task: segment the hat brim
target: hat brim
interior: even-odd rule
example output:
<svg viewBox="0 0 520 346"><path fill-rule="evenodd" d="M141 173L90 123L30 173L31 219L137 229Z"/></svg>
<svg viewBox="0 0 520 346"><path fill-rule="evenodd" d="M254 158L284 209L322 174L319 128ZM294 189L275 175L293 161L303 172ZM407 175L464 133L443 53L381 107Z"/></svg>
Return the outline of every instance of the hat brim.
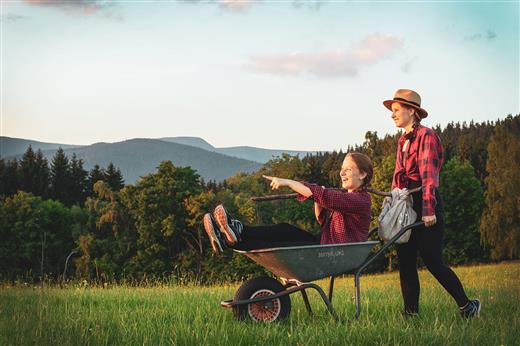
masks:
<svg viewBox="0 0 520 346"><path fill-rule="evenodd" d="M422 120L428 116L428 112L424 109L413 104L405 101L397 100L392 100L394 99L391 100L387 100L383 101L383 104L387 109L392 110L391 107L391 105L395 102L406 105L417 110Z"/></svg>

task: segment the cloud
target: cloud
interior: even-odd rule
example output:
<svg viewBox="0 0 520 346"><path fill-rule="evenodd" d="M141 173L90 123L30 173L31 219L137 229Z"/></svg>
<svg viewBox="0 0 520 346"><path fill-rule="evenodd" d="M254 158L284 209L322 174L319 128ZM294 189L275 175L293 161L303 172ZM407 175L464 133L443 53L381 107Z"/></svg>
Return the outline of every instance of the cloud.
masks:
<svg viewBox="0 0 520 346"><path fill-rule="evenodd" d="M220 0L220 5L224 8L232 11L239 12L243 11L247 8L251 6L253 4L253 0Z"/></svg>
<svg viewBox="0 0 520 346"><path fill-rule="evenodd" d="M398 37L380 34L373 34L368 36L361 41L346 49L339 49L315 53L303 53L299 52L291 53L284 53L260 56L251 56L249 63L244 66L247 70L262 73L266 73L278 75L293 75L309 74L324 78L337 77L353 77L358 75L360 67L372 65L386 58L403 45L402 41Z"/></svg>
<svg viewBox="0 0 520 346"><path fill-rule="evenodd" d="M114 5L116 3L110 3L105 0L22 0L27 4L34 6L46 7L51 8L57 8L62 10L69 14L74 14L91 15L109 7Z"/></svg>
<svg viewBox="0 0 520 346"><path fill-rule="evenodd" d="M490 40L494 40L497 36L496 32L493 30L486 30L488 31L484 34L480 33L476 33L469 36L466 36L465 39L467 41L471 41L485 39L489 41Z"/></svg>

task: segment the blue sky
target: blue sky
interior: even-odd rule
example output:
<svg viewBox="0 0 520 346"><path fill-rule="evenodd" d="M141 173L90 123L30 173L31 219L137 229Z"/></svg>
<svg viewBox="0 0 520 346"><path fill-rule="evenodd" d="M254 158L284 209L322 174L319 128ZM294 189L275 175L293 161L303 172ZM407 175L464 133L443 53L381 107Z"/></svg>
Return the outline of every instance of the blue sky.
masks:
<svg viewBox="0 0 520 346"><path fill-rule="evenodd" d="M242 145L301 150L331 150L362 142L365 132L370 130L383 134L396 132L390 113L381 104L399 88L411 88L419 92L430 115L424 122L427 126L452 122L493 120L520 112L519 83L519 2L465 2L265 1L144 1L38 0L38 1L1 1L1 135L64 143L83 144L118 141L134 137L199 136L218 147Z"/></svg>

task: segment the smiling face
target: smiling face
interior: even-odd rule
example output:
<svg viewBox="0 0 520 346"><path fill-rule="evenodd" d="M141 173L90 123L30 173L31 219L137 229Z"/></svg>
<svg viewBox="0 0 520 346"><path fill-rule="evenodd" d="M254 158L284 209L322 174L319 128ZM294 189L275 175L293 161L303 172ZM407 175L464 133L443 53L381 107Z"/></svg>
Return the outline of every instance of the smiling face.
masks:
<svg viewBox="0 0 520 346"><path fill-rule="evenodd" d="M392 112L391 116L395 123L398 128L403 128L408 132L409 129L411 129L414 123L414 117L415 109L403 106L400 102L394 102L391 106Z"/></svg>
<svg viewBox="0 0 520 346"><path fill-rule="evenodd" d="M367 175L367 173L360 171L360 170L354 161L351 157L347 155L344 160L342 166L340 173L341 183L342 181L342 187L350 192L359 189L363 184L363 180Z"/></svg>

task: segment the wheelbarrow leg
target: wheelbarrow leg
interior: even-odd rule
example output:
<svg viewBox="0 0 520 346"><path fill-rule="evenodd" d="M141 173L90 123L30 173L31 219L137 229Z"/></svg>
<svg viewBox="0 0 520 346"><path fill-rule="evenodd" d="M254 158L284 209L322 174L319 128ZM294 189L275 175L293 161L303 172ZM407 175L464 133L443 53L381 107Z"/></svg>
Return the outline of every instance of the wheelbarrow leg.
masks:
<svg viewBox="0 0 520 346"><path fill-rule="evenodd" d="M307 293L306 292L304 288L303 290L301 290L302 297L304 301L306 309L311 316L313 313L310 303L308 299Z"/></svg>
<svg viewBox="0 0 520 346"><path fill-rule="evenodd" d="M329 289L328 298L331 303L332 303L332 299L334 283L334 278L335 280L334 276L331 276L330 278Z"/></svg>
<svg viewBox="0 0 520 346"><path fill-rule="evenodd" d="M355 294L356 300L356 316L355 314L356 319L359 319L360 315L360 309L361 311L360 302L360 287L359 272L355 274L355 282L356 296Z"/></svg>
<svg viewBox="0 0 520 346"><path fill-rule="evenodd" d="M329 312L338 322L339 318L336 312L328 298L323 290L318 285L311 283L310 283L303 284L308 287L313 288L319 293L323 300L326 305Z"/></svg>

